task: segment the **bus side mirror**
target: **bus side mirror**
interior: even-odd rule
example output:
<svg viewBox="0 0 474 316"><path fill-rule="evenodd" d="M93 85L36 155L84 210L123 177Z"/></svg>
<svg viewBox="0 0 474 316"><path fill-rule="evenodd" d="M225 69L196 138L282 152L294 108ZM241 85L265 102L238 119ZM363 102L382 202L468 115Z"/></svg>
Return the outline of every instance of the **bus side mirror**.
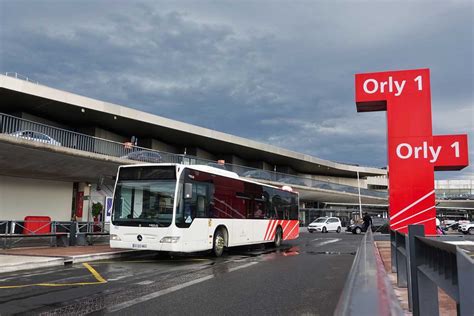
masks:
<svg viewBox="0 0 474 316"><path fill-rule="evenodd" d="M185 183L184 192L184 198L186 199L190 199L192 198L193 188L193 184L191 183Z"/></svg>

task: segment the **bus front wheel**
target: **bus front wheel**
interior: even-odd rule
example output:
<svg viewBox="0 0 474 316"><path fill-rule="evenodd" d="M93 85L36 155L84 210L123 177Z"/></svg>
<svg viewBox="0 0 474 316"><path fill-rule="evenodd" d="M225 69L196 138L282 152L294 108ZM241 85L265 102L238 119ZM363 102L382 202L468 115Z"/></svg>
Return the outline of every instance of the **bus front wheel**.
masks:
<svg viewBox="0 0 474 316"><path fill-rule="evenodd" d="M282 235L283 235L281 227L279 226L276 231L274 241L274 243L273 243L275 247L280 247L280 246L282 242Z"/></svg>
<svg viewBox="0 0 474 316"><path fill-rule="evenodd" d="M219 257L222 256L224 249L225 243L225 239L224 234L221 229L220 229L216 231L214 235L213 246L213 251L212 249L213 254L215 257Z"/></svg>

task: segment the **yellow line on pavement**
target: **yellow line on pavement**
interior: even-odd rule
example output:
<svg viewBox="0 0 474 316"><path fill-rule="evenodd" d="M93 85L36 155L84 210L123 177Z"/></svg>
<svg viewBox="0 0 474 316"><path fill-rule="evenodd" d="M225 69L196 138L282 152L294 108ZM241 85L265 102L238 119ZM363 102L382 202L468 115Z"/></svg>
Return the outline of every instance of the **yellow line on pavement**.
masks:
<svg viewBox="0 0 474 316"><path fill-rule="evenodd" d="M83 263L83 266L87 268L97 280L100 283L106 283L107 281L92 267L87 263Z"/></svg>
<svg viewBox="0 0 474 316"><path fill-rule="evenodd" d="M8 289L21 288L37 286L48 287L53 287L72 286L76 286L93 285L102 284L107 282L96 270L87 263L83 263L83 266L88 269L89 272L96 278L97 282L87 282L65 283L38 283L32 284L18 285L0 286L0 289Z"/></svg>
<svg viewBox="0 0 474 316"><path fill-rule="evenodd" d="M37 286L50 287L74 286L93 285L97 284L101 284L104 282L80 282L76 283L40 283L32 284L20 285L4 286L0 286L0 289L4 289L21 288Z"/></svg>

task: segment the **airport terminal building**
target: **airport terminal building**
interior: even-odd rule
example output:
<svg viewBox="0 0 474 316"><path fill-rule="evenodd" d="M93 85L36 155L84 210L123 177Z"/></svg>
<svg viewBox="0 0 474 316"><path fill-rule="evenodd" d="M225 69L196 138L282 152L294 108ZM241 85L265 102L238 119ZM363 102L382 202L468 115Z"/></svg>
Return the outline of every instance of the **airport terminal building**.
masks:
<svg viewBox="0 0 474 316"><path fill-rule="evenodd" d="M163 162L189 164L202 164L232 171L243 177L278 186L288 185L300 194L300 222L305 224L316 216L329 215L348 218L359 210L359 204L363 209L387 217L387 169L350 165L326 160L266 144L169 119L130 108L89 98L9 76L0 75L0 220L22 220L26 216L49 216L52 220L66 221L74 217L84 221L92 220L91 210L94 204L101 203L106 211L112 196L114 179L119 165L146 162ZM436 186L440 209L447 208L456 215L471 217L474 208L472 179L465 182L450 185L461 186L462 190L452 194L443 182ZM107 220L104 214L100 219Z"/></svg>

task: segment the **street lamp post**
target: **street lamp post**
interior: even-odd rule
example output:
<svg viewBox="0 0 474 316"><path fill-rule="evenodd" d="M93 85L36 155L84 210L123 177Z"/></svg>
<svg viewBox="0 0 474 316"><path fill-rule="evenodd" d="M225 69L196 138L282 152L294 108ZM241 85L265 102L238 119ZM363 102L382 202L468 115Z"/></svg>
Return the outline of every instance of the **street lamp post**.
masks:
<svg viewBox="0 0 474 316"><path fill-rule="evenodd" d="M359 175L359 171L357 171L357 176L358 188L358 192L359 208L360 218L362 218L362 212L361 199L360 186Z"/></svg>

